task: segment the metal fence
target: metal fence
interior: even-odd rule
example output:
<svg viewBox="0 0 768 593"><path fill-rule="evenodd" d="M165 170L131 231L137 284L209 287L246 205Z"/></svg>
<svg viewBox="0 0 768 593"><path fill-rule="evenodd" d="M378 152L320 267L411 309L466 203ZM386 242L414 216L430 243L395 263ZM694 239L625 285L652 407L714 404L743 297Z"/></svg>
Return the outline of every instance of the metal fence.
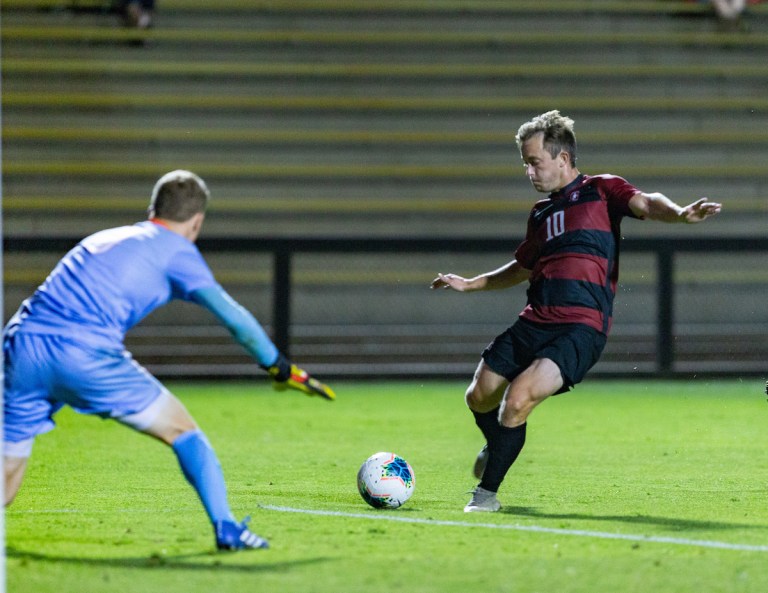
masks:
<svg viewBox="0 0 768 593"><path fill-rule="evenodd" d="M280 348L324 376L389 377L424 376L464 376L473 370L483 345L513 321L524 300L524 292L477 299L474 295L428 295L425 290L436 271L481 272L508 261L517 241L491 238L270 238L218 237L200 239L198 245L227 289L258 316ZM765 374L768 369L768 308L765 297L768 286L768 238L710 238L624 239L622 245L622 266L614 328L605 354L592 373L620 376L643 375L716 375ZM213 321L172 306L169 312L151 316L129 333L128 344L135 357L161 377L245 377L261 372ZM15 284L18 291L32 291L34 284L14 281L14 269L27 264L14 258L46 254L57 258L76 243L71 238L49 237L45 238L5 238L6 290ZM13 308L19 304L6 298L6 307Z"/></svg>

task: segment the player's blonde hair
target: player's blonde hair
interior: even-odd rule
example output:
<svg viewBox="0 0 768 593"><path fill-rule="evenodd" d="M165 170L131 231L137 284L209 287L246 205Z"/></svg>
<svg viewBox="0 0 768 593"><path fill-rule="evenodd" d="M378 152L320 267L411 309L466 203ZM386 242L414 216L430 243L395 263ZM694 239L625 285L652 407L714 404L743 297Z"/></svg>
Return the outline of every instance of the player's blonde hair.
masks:
<svg viewBox="0 0 768 593"><path fill-rule="evenodd" d="M184 170L174 170L163 175L156 183L152 192L150 204L148 209L150 217L156 217L178 222L185 222L197 213L205 212L210 193L204 181L194 173Z"/></svg>
<svg viewBox="0 0 768 593"><path fill-rule="evenodd" d="M543 133L543 147L554 158L563 151L568 153L571 166L575 166L577 157L576 152L577 147L574 131L574 120L561 114L558 110L552 110L538 116L520 126L516 136L516 142L519 149L523 143L536 134Z"/></svg>

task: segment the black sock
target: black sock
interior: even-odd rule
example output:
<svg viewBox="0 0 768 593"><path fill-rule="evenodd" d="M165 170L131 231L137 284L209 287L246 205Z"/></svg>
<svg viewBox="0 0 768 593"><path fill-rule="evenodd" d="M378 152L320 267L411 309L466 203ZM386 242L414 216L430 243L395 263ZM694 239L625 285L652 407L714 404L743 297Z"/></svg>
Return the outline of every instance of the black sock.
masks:
<svg viewBox="0 0 768 593"><path fill-rule="evenodd" d="M471 410L475 418L475 422L483 434L487 442L489 442L494 439L500 427L499 420L499 415L500 407L497 407L489 412L482 413Z"/></svg>
<svg viewBox="0 0 768 593"><path fill-rule="evenodd" d="M506 427L497 423L495 434L488 442L488 461L479 486L493 492L497 492L509 469L516 460L524 445L526 434L526 423L512 428Z"/></svg>

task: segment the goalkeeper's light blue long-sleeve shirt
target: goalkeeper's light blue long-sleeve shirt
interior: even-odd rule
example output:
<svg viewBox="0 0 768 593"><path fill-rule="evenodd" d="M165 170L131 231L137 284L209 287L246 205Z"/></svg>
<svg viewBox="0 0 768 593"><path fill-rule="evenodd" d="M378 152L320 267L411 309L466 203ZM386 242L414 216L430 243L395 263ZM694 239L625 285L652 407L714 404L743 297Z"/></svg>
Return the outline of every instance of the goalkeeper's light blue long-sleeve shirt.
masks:
<svg viewBox="0 0 768 593"><path fill-rule="evenodd" d="M211 311L230 332L236 341L242 345L259 363L262 367L267 368L276 362L279 352L260 324L251 313L233 299L220 285L213 287L199 289L193 292L192 300Z"/></svg>
<svg viewBox="0 0 768 593"><path fill-rule="evenodd" d="M154 310L174 299L197 303L212 312L234 337L262 367L269 367L278 359L278 351L254 316L241 306L217 283L209 267L195 245L183 236L149 220L137 224L104 230L85 238L62 259L35 293L23 303L6 327L6 331L61 336L90 347L122 350L126 332Z"/></svg>

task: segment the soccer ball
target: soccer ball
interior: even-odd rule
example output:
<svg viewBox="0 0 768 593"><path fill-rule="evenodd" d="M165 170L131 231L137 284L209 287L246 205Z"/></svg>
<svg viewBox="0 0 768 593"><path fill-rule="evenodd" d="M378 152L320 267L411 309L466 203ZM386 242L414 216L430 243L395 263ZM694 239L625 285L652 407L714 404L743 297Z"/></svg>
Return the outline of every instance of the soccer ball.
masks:
<svg viewBox="0 0 768 593"><path fill-rule="evenodd" d="M358 491L367 504L375 508L385 508L392 509L400 507L412 496L415 486L415 475L411 467L405 459L391 452L379 452L368 458L362 465L357 476Z"/></svg>

